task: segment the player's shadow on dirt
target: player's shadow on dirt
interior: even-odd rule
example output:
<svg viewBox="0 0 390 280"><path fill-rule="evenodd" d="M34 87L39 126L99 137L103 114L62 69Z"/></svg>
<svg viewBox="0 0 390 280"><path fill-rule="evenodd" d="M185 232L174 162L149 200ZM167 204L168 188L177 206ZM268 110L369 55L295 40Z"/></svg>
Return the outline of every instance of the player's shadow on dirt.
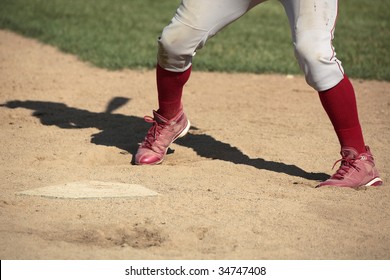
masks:
<svg viewBox="0 0 390 280"><path fill-rule="evenodd" d="M236 164L242 164L252 166L259 169L262 169L299 177L310 180L321 181L328 179L329 175L322 173L316 173L308 172L295 165L289 165L281 162L269 161L259 158L250 158L246 155L242 153L239 149L228 144L217 140L210 136L205 134L191 134L189 136L178 140L174 143L191 148L200 156L217 160L222 160L232 162Z"/></svg>
<svg viewBox="0 0 390 280"><path fill-rule="evenodd" d="M131 153L135 151L138 145L138 141L142 139L145 132L149 126L142 118L113 113L114 110L126 104L130 99L118 97L113 99L108 105L105 112L93 112L86 110L70 107L62 103L38 101L24 101L14 100L1 105L12 109L21 108L32 110L32 116L37 117L43 125L51 126L53 125L65 129L75 129L96 128L101 131L91 135L91 142L98 145L114 146Z"/></svg>
<svg viewBox="0 0 390 280"><path fill-rule="evenodd" d="M38 101L24 101L14 100L0 106L13 109L20 108L28 109L33 111L32 116L39 118L40 122L45 125L54 125L60 128L67 129L75 129L96 128L102 131L91 135L91 142L98 145L113 146L128 152L134 155L138 147L138 142L142 141L150 124L146 123L143 118L113 113L116 109L126 104L130 99L119 97L115 97L108 104L105 112L93 112L81 109L69 107L65 104L61 103ZM288 165L284 163L265 160L261 158L253 159L242 153L239 149L228 144L217 140L211 136L206 134L196 134L196 128L192 127L188 135L184 138L178 140L174 143L193 149L200 156L213 159L228 161L237 164L244 164L257 168L312 180L321 181L329 178L329 175L322 173L310 173L294 165Z"/></svg>

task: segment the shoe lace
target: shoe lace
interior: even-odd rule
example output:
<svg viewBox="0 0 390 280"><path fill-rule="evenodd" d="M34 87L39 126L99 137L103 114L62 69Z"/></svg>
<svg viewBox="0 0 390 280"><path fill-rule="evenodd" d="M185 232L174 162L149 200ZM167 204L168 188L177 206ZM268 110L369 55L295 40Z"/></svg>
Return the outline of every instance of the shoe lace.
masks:
<svg viewBox="0 0 390 280"><path fill-rule="evenodd" d="M332 177L338 179L343 179L346 174L348 173L351 168L353 168L358 171L360 171L360 168L355 164L356 158L354 158L343 156L343 157L335 162L332 168L333 170L337 163L341 162L340 166L336 172Z"/></svg>
<svg viewBox="0 0 390 280"><path fill-rule="evenodd" d="M158 149L157 145L155 145L155 142L159 136L160 135L162 134L162 130L166 128L166 124L156 121L153 117L149 116L145 116L144 119L147 122L152 124L151 128L149 129L145 138L141 145L142 146L153 150Z"/></svg>
<svg viewBox="0 0 390 280"><path fill-rule="evenodd" d="M151 148L154 141L156 140L157 136L161 134L162 125L157 122L154 118L149 116L145 116L144 119L147 122L152 124L151 128L149 129L145 138L142 144L141 145L145 147Z"/></svg>

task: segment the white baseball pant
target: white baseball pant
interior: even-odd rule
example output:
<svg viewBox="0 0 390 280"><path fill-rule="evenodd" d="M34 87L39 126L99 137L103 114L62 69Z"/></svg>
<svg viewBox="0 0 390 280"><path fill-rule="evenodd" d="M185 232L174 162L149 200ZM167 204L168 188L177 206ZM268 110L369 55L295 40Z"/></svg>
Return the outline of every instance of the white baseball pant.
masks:
<svg viewBox="0 0 390 280"><path fill-rule="evenodd" d="M343 79L344 73L341 63L337 58L332 44L338 9L338 0L280 0L284 8L290 24L293 44L297 60L304 74L308 84L318 91L323 91L331 88L339 83ZM157 59L160 66L167 70L175 72L182 72L188 69L197 50L202 48L208 39L212 37L223 28L242 16L252 8L267 0L182 0L180 5L169 25L164 28L159 40L158 55Z"/></svg>

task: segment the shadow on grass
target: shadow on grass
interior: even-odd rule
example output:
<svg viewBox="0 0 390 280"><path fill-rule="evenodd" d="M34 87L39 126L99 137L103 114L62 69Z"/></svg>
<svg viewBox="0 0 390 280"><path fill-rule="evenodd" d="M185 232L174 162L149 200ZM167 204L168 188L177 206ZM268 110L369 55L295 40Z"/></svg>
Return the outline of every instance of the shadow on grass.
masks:
<svg viewBox="0 0 390 280"><path fill-rule="evenodd" d="M35 101L30 100L24 101L14 100L0 106L12 109L22 108L32 110L32 116L37 117L43 125L53 125L63 129L72 129L95 128L102 130L95 134L91 135L91 142L98 145L113 146L128 152L134 155L138 147L138 143L142 141L149 126L141 117L129 116L114 113L114 111L129 102L131 99L120 97L115 97L108 104L105 112L98 113L76 108L68 107L66 104L53 102ZM329 178L329 175L322 173L314 173L308 172L294 165L288 165L282 162L268 161L261 158L253 159L242 153L239 149L228 144L217 140L211 136L206 134L195 134L191 132L197 128L192 127L188 135L184 138L177 140L176 144L193 149L199 156L207 158L226 161L238 164L248 165L257 168L298 177L310 180L321 181Z"/></svg>

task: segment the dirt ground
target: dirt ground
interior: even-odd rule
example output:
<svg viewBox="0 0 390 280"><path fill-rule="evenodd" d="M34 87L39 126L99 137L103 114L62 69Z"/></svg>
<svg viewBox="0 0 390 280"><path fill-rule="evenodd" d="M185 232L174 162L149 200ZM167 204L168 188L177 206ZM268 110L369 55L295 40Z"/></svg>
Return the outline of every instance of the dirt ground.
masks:
<svg viewBox="0 0 390 280"><path fill-rule="evenodd" d="M315 188L319 181L327 178L332 172L332 164L340 158L337 139L315 92L307 86L302 76L211 73L194 72L185 89L184 106L192 125L189 135L173 145L164 163L157 166L136 166L131 164L135 152L149 125L143 121L143 115L150 115L157 105L154 71L110 71L98 69L54 48L3 30L0 34L0 146L1 152L0 189L0 259L390 259L390 173L390 82L352 80L356 89L361 121L366 140L375 156L385 185L357 190L346 188ZM70 182L87 180L139 184L160 194L156 198L60 199L16 195L21 191Z"/></svg>

